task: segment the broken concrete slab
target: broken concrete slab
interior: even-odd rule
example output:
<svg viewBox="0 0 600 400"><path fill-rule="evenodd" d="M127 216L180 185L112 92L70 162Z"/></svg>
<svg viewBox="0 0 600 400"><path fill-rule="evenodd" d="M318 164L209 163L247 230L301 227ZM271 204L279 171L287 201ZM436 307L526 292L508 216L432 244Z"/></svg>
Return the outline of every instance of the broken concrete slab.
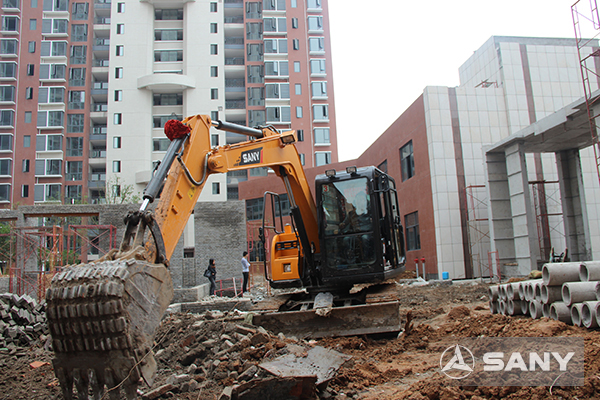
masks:
<svg viewBox="0 0 600 400"><path fill-rule="evenodd" d="M332 379L335 375L340 366L351 358L351 356L340 353L334 350L323 348L325 347L317 346L307 351L306 357L300 357L293 353L287 354L270 361L259 364L260 367L276 376L283 377L302 377L317 376L316 384L319 385Z"/></svg>

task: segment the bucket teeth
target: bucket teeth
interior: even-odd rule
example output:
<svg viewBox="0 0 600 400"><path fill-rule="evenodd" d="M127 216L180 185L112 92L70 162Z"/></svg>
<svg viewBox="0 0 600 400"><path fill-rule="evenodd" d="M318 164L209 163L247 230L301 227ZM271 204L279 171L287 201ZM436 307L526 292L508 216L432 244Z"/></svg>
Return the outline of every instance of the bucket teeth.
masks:
<svg viewBox="0 0 600 400"><path fill-rule="evenodd" d="M135 260L117 261L68 267L53 278L51 286L46 293L48 323L52 337L52 346L55 353L54 369L65 399L136 399L141 372L147 383L151 382L156 369L155 364L143 363L141 371L140 363L153 342L153 336L163 314L171 300L173 291L170 274L164 265ZM153 359L151 352L145 359Z"/></svg>

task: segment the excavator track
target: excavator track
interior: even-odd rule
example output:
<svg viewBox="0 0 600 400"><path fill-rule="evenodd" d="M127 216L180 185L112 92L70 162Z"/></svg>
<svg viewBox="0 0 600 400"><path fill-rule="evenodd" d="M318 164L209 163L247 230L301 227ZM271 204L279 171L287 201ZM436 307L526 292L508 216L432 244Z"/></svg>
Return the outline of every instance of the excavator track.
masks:
<svg viewBox="0 0 600 400"><path fill-rule="evenodd" d="M137 388L141 377L151 386L156 370L156 364L152 350L153 337L162 317L172 298L173 292L170 273L164 265L132 259L71 266L56 275L46 294L48 323L52 337L52 345L56 357L53 361L55 373L60 383L64 398L70 400L74 398L73 385L77 390L77 399L89 399L90 389L94 399L103 398L106 388L108 392L105 398L120 399L122 389L126 399L137 399Z"/></svg>

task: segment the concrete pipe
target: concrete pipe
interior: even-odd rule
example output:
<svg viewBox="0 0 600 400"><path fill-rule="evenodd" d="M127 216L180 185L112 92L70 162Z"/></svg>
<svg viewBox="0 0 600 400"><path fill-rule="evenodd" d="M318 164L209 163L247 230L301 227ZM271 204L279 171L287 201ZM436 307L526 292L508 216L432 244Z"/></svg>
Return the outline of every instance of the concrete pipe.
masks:
<svg viewBox="0 0 600 400"><path fill-rule="evenodd" d="M550 304L546 304L542 303L542 316L548 318L550 317Z"/></svg>
<svg viewBox="0 0 600 400"><path fill-rule="evenodd" d="M596 300L596 286L598 282L565 282L562 287L562 296L563 302L569 306L575 303L581 303L584 301L589 301Z"/></svg>
<svg viewBox="0 0 600 400"><path fill-rule="evenodd" d="M488 289L488 296L490 301L494 301L498 299L499 291L498 286L489 286Z"/></svg>
<svg viewBox="0 0 600 400"><path fill-rule="evenodd" d="M595 309L596 315L596 320L599 321L600 321L600 303L596 305L596 311Z"/></svg>
<svg viewBox="0 0 600 400"><path fill-rule="evenodd" d="M506 292L506 285L498 285L498 298L501 300L505 300L507 299Z"/></svg>
<svg viewBox="0 0 600 400"><path fill-rule="evenodd" d="M599 303L600 305L600 301L584 301L581 310L581 315L582 325L588 328L596 328L599 326L596 314L596 310Z"/></svg>
<svg viewBox="0 0 600 400"><path fill-rule="evenodd" d="M600 300L600 282L597 282L595 290L596 294L596 300Z"/></svg>
<svg viewBox="0 0 600 400"><path fill-rule="evenodd" d="M600 281L600 261L585 261L580 264L580 270L579 274L581 282L590 281Z"/></svg>
<svg viewBox="0 0 600 400"><path fill-rule="evenodd" d="M575 326L582 326L582 310L583 304L581 303L576 303L570 306L571 313L571 317L572 323Z"/></svg>
<svg viewBox="0 0 600 400"><path fill-rule="evenodd" d="M525 300L521 300L520 303L521 311L523 315L529 315L529 301Z"/></svg>
<svg viewBox="0 0 600 400"><path fill-rule="evenodd" d="M531 281L527 281L523 283L524 287L524 294L525 300L529 301L533 300L533 296L532 285Z"/></svg>
<svg viewBox="0 0 600 400"><path fill-rule="evenodd" d="M490 300L489 302L489 306L491 314L497 314L498 312L498 301L496 300Z"/></svg>
<svg viewBox="0 0 600 400"><path fill-rule="evenodd" d="M550 304L558 301L562 301L562 286L553 286L541 285L541 299L542 303L546 304Z"/></svg>
<svg viewBox="0 0 600 400"><path fill-rule="evenodd" d="M561 285L566 282L579 282L579 276L580 262L568 262L566 263L545 263L542 269L542 278L545 285L552 286Z"/></svg>
<svg viewBox="0 0 600 400"><path fill-rule="evenodd" d="M523 313L521 307L521 300L517 299L509 299L507 303L507 311L508 315L514 316L515 315L523 315Z"/></svg>
<svg viewBox="0 0 600 400"><path fill-rule="evenodd" d="M524 300L526 299L525 295L526 285L527 287L527 282L525 281L526 282L521 282L521 284L519 287L519 298L520 300Z"/></svg>
<svg viewBox="0 0 600 400"><path fill-rule="evenodd" d="M534 299L541 302L542 301L541 296L541 288L543 283L540 281L538 281L534 283L533 286Z"/></svg>
<svg viewBox="0 0 600 400"><path fill-rule="evenodd" d="M506 315L506 301L505 301L501 299L501 300L498 301L498 310L500 314Z"/></svg>
<svg viewBox="0 0 600 400"><path fill-rule="evenodd" d="M543 314L542 305L541 301L535 300L534 300L529 303L529 313L532 319L537 319L541 318Z"/></svg>
<svg viewBox="0 0 600 400"><path fill-rule="evenodd" d="M570 309L565 303L561 302L555 302L550 305L550 318L563 322L567 324L572 324L571 313Z"/></svg>
<svg viewBox="0 0 600 400"><path fill-rule="evenodd" d="M519 289L521 285L521 282L511 282L513 283L508 283L506 287L507 295L508 299L516 300L516 299L520 300L519 295Z"/></svg>
<svg viewBox="0 0 600 400"><path fill-rule="evenodd" d="M572 323L571 318L571 309L566 304L561 301L557 301L557 302L550 304L550 318L551 318L569 325Z"/></svg>

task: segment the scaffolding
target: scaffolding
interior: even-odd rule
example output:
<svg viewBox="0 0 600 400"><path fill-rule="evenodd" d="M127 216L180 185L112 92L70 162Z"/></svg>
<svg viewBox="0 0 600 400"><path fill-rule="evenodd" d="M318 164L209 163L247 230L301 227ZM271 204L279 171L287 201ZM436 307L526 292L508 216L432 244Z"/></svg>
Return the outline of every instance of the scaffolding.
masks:
<svg viewBox="0 0 600 400"><path fill-rule="evenodd" d="M589 8L580 3L582 0L578 0L571 8L572 15L583 86L591 134L598 177L600 184L600 142L597 128L596 119L600 114L594 115L592 108L598 102L600 98L594 99L592 95L593 91L598 89L598 83L600 79L597 66L600 59L600 49L594 43L600 35L600 15L598 11L597 0L589 0Z"/></svg>
<svg viewBox="0 0 600 400"><path fill-rule="evenodd" d="M490 242L489 223L487 215L487 193L485 185L470 185L465 188L467 207L467 218L469 254L473 271L473 277L484 277L491 268L488 255L490 247ZM488 277L492 277L491 273Z"/></svg>
<svg viewBox="0 0 600 400"><path fill-rule="evenodd" d="M561 237L562 245L566 244L565 232L561 229L564 225L563 216L563 212L551 212L553 208L562 211L561 201L557 197L560 193L559 181L531 181L530 184L535 214L538 240L540 255L540 263L548 262L552 254L552 248L556 248L556 241L551 238Z"/></svg>
<svg viewBox="0 0 600 400"><path fill-rule="evenodd" d="M52 277L66 265L90 261L105 254L111 249L116 247L116 228L111 225L72 225L65 229L58 225L35 227L16 227L12 221L3 221L10 224L10 233L0 235L8 245L0 247L0 255L6 264L3 269L3 273L9 277L8 287L9 291L18 295L26 294L35 298L39 301L43 299ZM81 233L87 231L87 235Z"/></svg>

